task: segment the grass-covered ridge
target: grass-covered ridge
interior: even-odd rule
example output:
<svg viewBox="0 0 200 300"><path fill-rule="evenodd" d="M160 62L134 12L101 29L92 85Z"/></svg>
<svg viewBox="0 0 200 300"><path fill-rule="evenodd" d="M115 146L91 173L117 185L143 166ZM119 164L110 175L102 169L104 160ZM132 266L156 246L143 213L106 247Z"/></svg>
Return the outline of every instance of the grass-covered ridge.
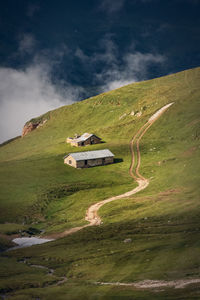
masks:
<svg viewBox="0 0 200 300"><path fill-rule="evenodd" d="M65 106L48 113L49 120L42 126L21 139L17 139L0 147L0 176L1 180L0 225L2 237L33 228L50 232L59 232L72 227L84 224L85 210L92 204L102 199L128 191L136 185L129 176L128 171L130 160L129 142L131 138L156 110L171 102L175 102L150 129L141 140L141 174L151 180L148 188L139 194L127 199L122 199L106 205L99 210L104 224L99 227L87 228L69 237L48 244L1 255L1 266L7 266L8 274L1 286L2 290L19 290L19 299L29 299L27 295L33 295L42 299L54 299L55 294L61 295L59 299L89 299L89 291L94 295L92 299L111 299L116 296L140 299L191 299L197 292L189 289L178 298L175 292L169 292L170 296L143 292L139 294L130 289L111 287L93 287L93 281L115 281L127 282L146 279L168 279L194 277L199 277L199 232L200 228L199 181L199 145L200 131L199 126L200 68L190 70L149 81L132 84L69 106ZM123 161L112 165L82 170L78 170L63 164L63 158L66 153L74 151L83 151L65 143L66 136L90 131L101 137L106 143L85 147L84 150L90 150L108 148ZM41 291L40 287L53 279L42 275L46 272L20 264L16 261L28 256L33 264L46 265L55 269L56 277L66 275L70 280L62 287L47 287ZM123 243L124 238L131 238L132 242L127 244ZM31 286L37 287L30 291Z"/></svg>

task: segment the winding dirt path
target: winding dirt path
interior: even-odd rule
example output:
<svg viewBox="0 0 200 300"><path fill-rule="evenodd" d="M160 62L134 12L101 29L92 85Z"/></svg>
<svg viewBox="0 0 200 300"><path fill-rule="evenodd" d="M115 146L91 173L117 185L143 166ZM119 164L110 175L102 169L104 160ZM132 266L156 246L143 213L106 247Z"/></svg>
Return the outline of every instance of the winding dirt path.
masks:
<svg viewBox="0 0 200 300"><path fill-rule="evenodd" d="M171 288L180 289L184 288L189 285L194 284L200 284L200 278L193 278L189 279L180 279L171 281L159 280L145 280L138 282L125 283L117 282L96 282L95 284L99 285L103 285L122 286L126 286L133 287L139 289L144 289Z"/></svg>
<svg viewBox="0 0 200 300"><path fill-rule="evenodd" d="M119 199L126 198L141 191L147 187L149 183L148 179L144 178L139 172L140 167L141 163L141 157L139 145L142 138L147 131L153 124L173 103L171 103L166 105L156 112L138 131L133 137L130 143L131 159L131 164L129 169L129 173L132 178L138 183L138 186L132 190L117 196L112 197L101 201L97 203L90 206L87 211L85 219L90 223L82 226L69 229L61 233L53 234L45 237L45 238L56 239L72 234L86 227L100 225L102 220L98 214L98 210L105 204ZM171 288L180 289L193 284L200 284L200 278L191 278L187 279L182 279L170 281L160 280L145 280L137 282L122 283L120 282L94 282L94 284L99 285L126 286L132 287L138 289L148 289ZM54 270L40 265L30 265L31 267L47 269L49 275L53 275ZM62 277L58 281L52 284L53 285L57 286L66 282L68 278ZM137 161L135 156L134 145L136 147ZM5 298L7 295L0 295Z"/></svg>
<svg viewBox="0 0 200 300"><path fill-rule="evenodd" d="M144 178L139 172L141 161L140 149L139 147L140 141L146 132L153 124L173 103L173 102L166 105L160 109L154 114L150 118L137 132L133 137L130 143L131 159L131 164L129 169L129 173L132 178L138 183L138 186L132 190L122 194L101 201L90 206L86 212L85 220L90 223L79 227L72 228L64 231L64 232L52 234L45 237L45 238L56 239L67 236L76 232L86 227L91 226L96 226L101 224L101 219L98 214L98 210L104 205L108 203L119 199L126 198L135 194L143 190L147 187L149 183L148 179ZM134 168L136 161L134 147L135 144L136 146L137 162L136 167L134 172Z"/></svg>

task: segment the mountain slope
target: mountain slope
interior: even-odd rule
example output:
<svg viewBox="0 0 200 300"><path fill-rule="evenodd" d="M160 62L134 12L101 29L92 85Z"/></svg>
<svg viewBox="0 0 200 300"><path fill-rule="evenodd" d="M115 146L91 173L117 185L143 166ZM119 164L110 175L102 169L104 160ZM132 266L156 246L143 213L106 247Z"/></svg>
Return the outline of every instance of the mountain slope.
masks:
<svg viewBox="0 0 200 300"><path fill-rule="evenodd" d="M128 171L130 164L129 142L134 134L156 110L173 101L173 106L153 125L141 140L141 174L151 180L147 189L135 196L110 203L99 209L104 224L96 228L86 228L72 236L44 245L9 253L10 258L2 257L2 264L10 265L10 259L20 269L12 256L23 257L30 257L34 263L44 264L44 259L48 259L45 264L56 269L56 277L66 274L70 280L69 299L73 299L74 285L79 286L80 298L81 293L88 295L84 287L86 281L118 281L125 282L144 279L169 279L199 276L199 175L199 126L200 68L190 70L145 82L132 84L116 90L49 112L49 120L41 127L33 131L22 139L17 139L0 148L1 177L0 228L3 233L11 234L20 230L46 230L46 233L60 232L68 228L85 224L85 211L91 204L107 198L133 189L136 185L129 176ZM77 170L63 164L63 156L67 153L83 149L75 149L65 143L66 136L85 132L92 132L103 138L106 143L86 147L84 150L108 148L116 155L118 163L112 165L82 170ZM24 277L10 270L9 279L5 280L3 286L16 288L23 285ZM40 275L29 267L27 271L27 288L39 281ZM91 291L99 290L100 295L114 295L120 288L96 287L90 286ZM128 244L122 243L125 238L131 238L133 242ZM53 292L52 288L46 288L46 296ZM120 291L121 295L132 295L133 291L129 290L124 294ZM42 291L36 288L34 292L41 297ZM67 292L64 287L59 289L59 293ZM47 274L42 281L49 282ZM171 297L177 297L173 292Z"/></svg>

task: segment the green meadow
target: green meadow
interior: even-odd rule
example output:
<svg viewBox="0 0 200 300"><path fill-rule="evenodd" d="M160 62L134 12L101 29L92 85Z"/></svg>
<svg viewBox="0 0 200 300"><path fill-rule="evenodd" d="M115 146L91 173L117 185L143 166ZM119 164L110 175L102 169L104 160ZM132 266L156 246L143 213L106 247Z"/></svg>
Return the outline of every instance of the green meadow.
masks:
<svg viewBox="0 0 200 300"><path fill-rule="evenodd" d="M48 119L46 123L23 138L17 138L0 147L0 251L0 295L6 295L10 299L150 299L200 299L199 285L190 285L182 289L167 288L161 289L139 290L126 286L98 285L97 282L132 282L150 279L157 280L170 280L194 278L200 278L200 186L199 182L200 164L200 67L145 82L134 83L80 102L54 110L39 118ZM86 224L85 213L90 205L106 198L126 192L137 186L128 173L131 160L129 144L132 137L137 131L158 109L171 102L175 102L149 129L140 142L141 160L140 173L150 181L148 188L133 196L108 203L99 210L103 224L96 227L88 227L67 237L46 244L5 252L12 245L11 238L17 235L25 236L61 232L66 229ZM115 164L85 169L75 169L63 163L63 158L67 153L88 150L104 149L109 148L115 155ZM103 143L82 148L73 148L64 141L75 133L92 132L103 139ZM54 269L53 275L48 273L48 269ZM123 243L128 237L132 242ZM35 267L31 265L42 266L48 268ZM68 279L62 283L62 278Z"/></svg>

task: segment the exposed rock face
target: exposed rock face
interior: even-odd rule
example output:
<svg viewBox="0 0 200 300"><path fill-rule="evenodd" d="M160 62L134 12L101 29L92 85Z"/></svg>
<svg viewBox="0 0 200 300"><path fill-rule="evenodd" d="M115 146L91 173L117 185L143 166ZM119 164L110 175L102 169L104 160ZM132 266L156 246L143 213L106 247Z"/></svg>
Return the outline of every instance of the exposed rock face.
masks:
<svg viewBox="0 0 200 300"><path fill-rule="evenodd" d="M47 120L43 120L45 121L39 122L34 123L30 122L24 125L22 132L22 137L23 137L35 129L45 124Z"/></svg>
<svg viewBox="0 0 200 300"><path fill-rule="evenodd" d="M25 124L25 126L23 128L22 133L22 137L23 137L28 134L28 133L32 131L36 128L38 128L36 127L40 124L36 123L27 123L29 124Z"/></svg>

